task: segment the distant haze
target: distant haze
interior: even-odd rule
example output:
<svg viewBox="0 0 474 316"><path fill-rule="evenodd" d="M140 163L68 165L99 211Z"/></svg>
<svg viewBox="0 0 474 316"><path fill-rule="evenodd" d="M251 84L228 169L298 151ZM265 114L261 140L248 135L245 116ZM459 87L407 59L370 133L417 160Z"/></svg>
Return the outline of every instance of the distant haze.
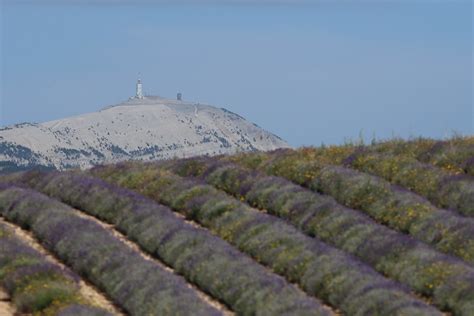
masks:
<svg viewBox="0 0 474 316"><path fill-rule="evenodd" d="M375 138L423 136L440 138L453 133L473 134L473 74L472 1L298 1L294 4L290 1L228 1L219 5L217 1L183 1L179 5L169 1L137 1L72 1L22 1L18 2L1 0L1 99L0 126L23 122L41 122L94 111L134 95L135 82L140 71L145 93L174 98L178 91L183 93L183 99L225 107L281 137L294 146L340 143L348 138L357 139L361 134L367 139Z"/></svg>

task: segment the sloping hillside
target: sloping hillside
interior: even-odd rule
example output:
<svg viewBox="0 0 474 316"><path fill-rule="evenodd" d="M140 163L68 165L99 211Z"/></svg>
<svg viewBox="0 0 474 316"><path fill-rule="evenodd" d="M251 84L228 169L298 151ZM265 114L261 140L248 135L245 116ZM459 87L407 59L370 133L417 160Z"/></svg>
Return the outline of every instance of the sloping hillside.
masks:
<svg viewBox="0 0 474 316"><path fill-rule="evenodd" d="M116 306L107 311L138 315L461 315L474 315L474 176L472 169L474 136L441 141L422 139L411 141L390 141L369 146L353 145L292 149L145 162L126 162L95 167L84 171L49 172L35 171L11 174L0 179L0 216L13 225L24 227L60 261L102 292ZM0 284L10 296L16 293L8 287L14 273L0 274ZM0 271L4 271L5 260L0 260Z"/></svg>
<svg viewBox="0 0 474 316"><path fill-rule="evenodd" d="M280 138L247 121L238 115L222 108L182 101L164 99L159 97L147 97L143 99L132 99L123 103L105 108L101 111L39 124L24 123L0 129L0 167L10 170L40 166L62 170L73 167L88 168L94 165L132 159L143 160L156 160L177 157L181 158L199 155L214 155L241 151L268 150L290 146Z"/></svg>

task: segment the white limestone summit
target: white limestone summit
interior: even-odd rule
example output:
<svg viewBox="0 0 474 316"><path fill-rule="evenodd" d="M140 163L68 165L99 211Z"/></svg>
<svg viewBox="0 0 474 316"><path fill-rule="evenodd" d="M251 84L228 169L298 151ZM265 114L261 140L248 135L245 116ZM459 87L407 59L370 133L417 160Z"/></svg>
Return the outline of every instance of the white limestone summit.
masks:
<svg viewBox="0 0 474 316"><path fill-rule="evenodd" d="M136 87L136 95L125 102L104 108L100 111L42 123L26 123L0 128L0 171L24 169L34 166L40 166L62 170L73 167L88 168L98 164L109 163L132 159L147 160L178 158L202 155L213 155L234 153L238 151L266 151L289 146L285 141L226 109L187 101L162 98L158 96L144 96L140 79Z"/></svg>

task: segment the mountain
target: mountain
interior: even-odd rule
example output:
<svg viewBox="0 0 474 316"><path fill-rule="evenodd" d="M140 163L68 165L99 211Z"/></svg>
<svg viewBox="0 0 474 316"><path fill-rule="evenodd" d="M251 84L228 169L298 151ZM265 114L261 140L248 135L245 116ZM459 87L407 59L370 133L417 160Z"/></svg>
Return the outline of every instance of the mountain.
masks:
<svg viewBox="0 0 474 316"><path fill-rule="evenodd" d="M155 96L149 96L141 99L132 98L125 102L105 108L96 112L43 123L24 123L6 127L0 129L0 171L13 171L35 167L61 170L77 167L86 169L95 165L133 159L146 161L177 157L181 158L200 155L213 155L246 151L266 151L289 146L286 142L240 116L223 108L185 101L167 99Z"/></svg>

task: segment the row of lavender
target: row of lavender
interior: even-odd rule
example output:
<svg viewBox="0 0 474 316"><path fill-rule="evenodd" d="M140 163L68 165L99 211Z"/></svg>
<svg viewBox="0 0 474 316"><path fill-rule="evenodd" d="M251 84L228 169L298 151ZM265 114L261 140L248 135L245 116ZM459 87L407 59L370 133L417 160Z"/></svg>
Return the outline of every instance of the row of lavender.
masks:
<svg viewBox="0 0 474 316"><path fill-rule="evenodd" d="M378 177L345 167L327 164L319 159L302 159L299 154L289 150L270 153L243 154L227 158L233 162L254 169L263 170L269 174L282 177L309 188L314 191L323 193L331 196L340 203L350 208L362 211L379 222L403 233L407 233L420 240L435 247L439 251L454 255L470 263L474 263L474 219L465 217L453 212L435 207L427 200L409 191L390 184L389 182ZM341 147L330 149L335 152L332 156L337 156L346 149Z"/></svg>
<svg viewBox="0 0 474 316"><path fill-rule="evenodd" d="M474 137L456 137L442 141L421 138L409 141L399 140L392 140L376 144L373 148L375 152L384 153L408 155L422 162L428 163L444 169L450 172L458 172L470 175L474 175Z"/></svg>
<svg viewBox="0 0 474 316"><path fill-rule="evenodd" d="M332 164L344 165L360 171L379 176L395 184L400 185L425 197L439 207L447 208L461 213L466 216L474 216L474 177L464 174L463 169L450 165L446 165L445 170L426 163L422 163L408 153L393 151L383 151L386 147L368 146L344 148L346 150L334 150L334 148L309 148L288 152L293 160L326 162ZM472 154L474 159L474 150Z"/></svg>
<svg viewBox="0 0 474 316"><path fill-rule="evenodd" d="M286 313L302 315L330 315L331 311L282 278L269 271L219 238L214 236L205 229L193 227L169 209L130 191L112 186L98 179L90 177L63 173L44 175L40 173L27 175L22 182L42 192L59 199L85 212L113 225L129 239L137 243L142 249L166 263L187 279L214 297L223 302L239 315L282 315ZM146 284L153 281L143 277ZM129 291L138 291L137 287Z"/></svg>
<svg viewBox="0 0 474 316"><path fill-rule="evenodd" d="M361 149L345 159L343 163L348 166L358 170L379 176L395 184L400 185L417 193L425 197L437 206L457 211L466 216L474 217L474 177L462 174L453 174L428 164L424 164L410 157L402 155L395 156L391 155L374 153Z"/></svg>
<svg viewBox="0 0 474 316"><path fill-rule="evenodd" d="M474 136L468 136L464 137L455 137L445 140L438 140L422 138L418 138L411 140L395 139L379 142L373 142L369 146L362 143L348 143L341 146L322 146L318 148L318 152L325 152L325 157L327 153L334 154L333 161L342 161L340 154L344 153L348 155L361 149L374 153L408 157L415 159L420 162L432 165L453 174L461 174L474 175Z"/></svg>
<svg viewBox="0 0 474 316"><path fill-rule="evenodd" d="M438 314L436 310L412 295L397 283L385 278L355 258L316 239L308 237L276 217L264 214L212 187L190 179L185 179L157 169L144 170L140 167L134 168L131 164L98 168L92 171L94 175L121 186L133 189L160 202L171 207L176 211L199 223L261 263L272 268L275 272L300 285L303 290L309 294L320 298L329 304L339 309L345 314L393 315L398 314Z"/></svg>
<svg viewBox="0 0 474 316"><path fill-rule="evenodd" d="M70 207L31 190L12 187L5 187L0 192L0 214L8 220L31 231L40 242L77 273L95 285L109 295L116 304L132 315L220 315L219 311L213 308L205 302L191 289L187 285L183 279L165 270L160 266L141 257L137 252L125 247L123 243L104 228L91 220L78 216Z"/></svg>
<svg viewBox="0 0 474 316"><path fill-rule="evenodd" d="M450 310L457 314L467 314L474 313L474 268L454 257L443 254L409 236L399 233L377 223L368 216L340 205L330 197L309 191L284 179L243 168L237 165L208 158L194 158L144 166L144 168L165 168L185 177L197 177L238 198L244 199L250 204L288 221L310 236L316 236L326 242L357 256L380 272L409 286L415 291L423 295L432 297L436 305L443 309Z"/></svg>
<svg viewBox="0 0 474 316"><path fill-rule="evenodd" d="M105 316L112 315L107 311L96 307L79 292L79 280L78 276L50 261L42 254L27 244L18 237L11 228L0 222L0 285L10 294L17 313L41 313L45 315L72 316L84 315L95 316Z"/></svg>
<svg viewBox="0 0 474 316"><path fill-rule="evenodd" d="M463 169L451 164L444 165L444 169L436 167L431 164L421 162L416 158L424 156L422 154L416 155L409 148L404 150L394 149L388 144L381 144L372 146L337 146L314 148L305 148L283 153L295 163L317 162L321 165L341 165L381 177L393 183L407 188L428 199L437 206L455 211L467 216L474 217L474 178L470 175L466 175ZM464 148L471 154L469 161L474 161L474 137L471 145L458 145L459 148Z"/></svg>

